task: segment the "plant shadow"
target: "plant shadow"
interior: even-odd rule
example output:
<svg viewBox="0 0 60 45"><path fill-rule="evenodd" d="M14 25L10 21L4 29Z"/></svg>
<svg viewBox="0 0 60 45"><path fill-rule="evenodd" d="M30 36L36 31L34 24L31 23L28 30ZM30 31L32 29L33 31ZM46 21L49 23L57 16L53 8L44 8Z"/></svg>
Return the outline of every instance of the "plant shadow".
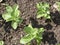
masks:
<svg viewBox="0 0 60 45"><path fill-rule="evenodd" d="M45 45L46 41L50 44L48 45L52 45L51 44L55 45L57 42L56 38L54 36L54 32L49 32L45 31L43 35L43 40L42 40L44 43Z"/></svg>
<svg viewBox="0 0 60 45"><path fill-rule="evenodd" d="M6 32L10 33L10 31L12 28L10 24L12 23L10 22L5 22L4 29Z"/></svg>
<svg viewBox="0 0 60 45"><path fill-rule="evenodd" d="M17 0L12 0L16 3L17 3Z"/></svg>
<svg viewBox="0 0 60 45"><path fill-rule="evenodd" d="M47 25L44 26L45 29L50 30L54 27L50 24L48 22Z"/></svg>
<svg viewBox="0 0 60 45"><path fill-rule="evenodd" d="M0 28L3 26L4 22L4 21L1 14L0 15Z"/></svg>
<svg viewBox="0 0 60 45"><path fill-rule="evenodd" d="M56 13L51 12L51 18L55 24L60 25L60 13L57 11L54 12Z"/></svg>
<svg viewBox="0 0 60 45"><path fill-rule="evenodd" d="M42 27L48 30L50 30L54 27L49 23L45 24L47 25L39 24L38 25L38 21L36 19L30 18L32 26L35 28L41 28ZM46 21L49 22L51 21ZM42 22L41 21L41 23L42 23Z"/></svg>
<svg viewBox="0 0 60 45"><path fill-rule="evenodd" d="M12 29L11 24L10 26L11 22L4 22L6 21L2 18L2 14L0 14L0 28L3 27L6 32L10 33L10 29Z"/></svg>
<svg viewBox="0 0 60 45"><path fill-rule="evenodd" d="M36 19L30 18L32 26L35 28L39 28L44 27L43 25L39 25Z"/></svg>

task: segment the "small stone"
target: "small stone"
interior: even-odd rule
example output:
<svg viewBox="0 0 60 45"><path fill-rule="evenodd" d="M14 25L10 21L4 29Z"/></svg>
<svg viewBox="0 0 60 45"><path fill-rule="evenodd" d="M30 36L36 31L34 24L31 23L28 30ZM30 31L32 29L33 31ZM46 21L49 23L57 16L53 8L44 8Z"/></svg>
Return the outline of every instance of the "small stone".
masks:
<svg viewBox="0 0 60 45"><path fill-rule="evenodd" d="M1 0L0 0L1 3L3 1Z"/></svg>
<svg viewBox="0 0 60 45"><path fill-rule="evenodd" d="M52 6L57 9L59 7L55 4Z"/></svg>

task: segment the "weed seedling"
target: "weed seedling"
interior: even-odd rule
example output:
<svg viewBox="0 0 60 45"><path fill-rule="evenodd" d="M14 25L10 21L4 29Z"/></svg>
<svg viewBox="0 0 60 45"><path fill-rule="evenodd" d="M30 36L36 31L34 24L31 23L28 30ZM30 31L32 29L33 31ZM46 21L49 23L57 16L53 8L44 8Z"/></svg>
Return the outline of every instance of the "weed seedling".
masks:
<svg viewBox="0 0 60 45"><path fill-rule="evenodd" d="M50 13L49 8L49 4L47 3L39 2L39 4L38 2L36 6L37 8L37 18L39 18L43 17L47 19L50 19L50 14L49 16Z"/></svg>
<svg viewBox="0 0 60 45"><path fill-rule="evenodd" d="M7 21L5 22L7 22L11 21L11 25L13 29L16 29L19 23L21 23L23 21L21 17L19 16L20 12L18 9L20 7L16 4L14 5L12 6L14 7L12 7L8 5L6 5L6 12L3 14L2 15L3 19Z"/></svg>
<svg viewBox="0 0 60 45"><path fill-rule="evenodd" d="M34 28L30 25L28 25L28 26L24 28L24 30L26 33L26 35L25 36L21 38L20 43L23 44L29 43L31 40L35 39L37 41L37 45L39 45L41 41L42 37L42 32L43 34L44 30L43 28L36 29L38 28Z"/></svg>

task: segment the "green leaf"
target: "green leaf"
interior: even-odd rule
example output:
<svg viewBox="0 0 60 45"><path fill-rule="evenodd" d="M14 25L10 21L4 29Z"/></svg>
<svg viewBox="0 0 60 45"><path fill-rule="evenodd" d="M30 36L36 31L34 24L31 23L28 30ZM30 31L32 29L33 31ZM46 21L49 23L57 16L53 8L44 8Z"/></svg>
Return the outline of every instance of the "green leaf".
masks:
<svg viewBox="0 0 60 45"><path fill-rule="evenodd" d="M19 18L18 22L20 25L23 21L23 19L21 18Z"/></svg>
<svg viewBox="0 0 60 45"><path fill-rule="evenodd" d="M19 6L16 4L14 5L13 5L12 9L13 7L13 11L14 11L18 10Z"/></svg>
<svg viewBox="0 0 60 45"><path fill-rule="evenodd" d="M47 10L47 14L50 14L49 10L48 12Z"/></svg>
<svg viewBox="0 0 60 45"><path fill-rule="evenodd" d="M18 25L18 23L13 21L12 20L11 27L12 25L13 29L16 29Z"/></svg>
<svg viewBox="0 0 60 45"><path fill-rule="evenodd" d="M47 17L48 16L46 12L43 16L47 18Z"/></svg>
<svg viewBox="0 0 60 45"><path fill-rule="evenodd" d="M36 30L32 29L29 27L25 27L24 30L27 34L36 34Z"/></svg>
<svg viewBox="0 0 60 45"><path fill-rule="evenodd" d="M11 15L10 13L6 13L2 15L3 19L7 21L6 22L10 21Z"/></svg>
<svg viewBox="0 0 60 45"><path fill-rule="evenodd" d="M0 45L4 45L4 42L2 41L0 41Z"/></svg>
<svg viewBox="0 0 60 45"><path fill-rule="evenodd" d="M36 36L36 39L40 39L39 40L43 39L42 35L42 31L41 33L38 32Z"/></svg>
<svg viewBox="0 0 60 45"><path fill-rule="evenodd" d="M15 17L19 17L20 11L19 10L15 10L17 11L13 12L13 14Z"/></svg>
<svg viewBox="0 0 60 45"><path fill-rule="evenodd" d="M42 38L43 40L42 33L44 32L40 32L40 34L38 31L36 38L41 40Z"/></svg>
<svg viewBox="0 0 60 45"><path fill-rule="evenodd" d="M38 45L40 45L41 41L41 39L39 37L37 40L36 38L37 44Z"/></svg>
<svg viewBox="0 0 60 45"><path fill-rule="evenodd" d="M42 16L44 15L40 14L36 16L38 17L36 18L39 18L44 17Z"/></svg>
<svg viewBox="0 0 60 45"><path fill-rule="evenodd" d="M34 28L33 36L34 34L35 36L38 32L38 29L36 28Z"/></svg>
<svg viewBox="0 0 60 45"><path fill-rule="evenodd" d="M30 24L27 26L30 27L32 30L33 28L31 24Z"/></svg>
<svg viewBox="0 0 60 45"><path fill-rule="evenodd" d="M29 27L25 27L24 30L27 34L30 34L35 35L37 33L37 29L34 28L34 29L28 26Z"/></svg>
<svg viewBox="0 0 60 45"><path fill-rule="evenodd" d="M44 3L44 7L49 7L49 4L48 3Z"/></svg>
<svg viewBox="0 0 60 45"><path fill-rule="evenodd" d="M27 34L29 34L33 32L33 31L34 30L29 27L25 27L24 30Z"/></svg>
<svg viewBox="0 0 60 45"><path fill-rule="evenodd" d="M42 33L44 32L44 28L39 28L38 31L38 33L37 33L35 38L37 42L37 45L40 45L41 41L42 38L43 40Z"/></svg>
<svg viewBox="0 0 60 45"><path fill-rule="evenodd" d="M6 10L8 13L12 13L13 10L11 6L7 5L6 6Z"/></svg>
<svg viewBox="0 0 60 45"><path fill-rule="evenodd" d="M47 15L48 16L44 18L50 19L51 17Z"/></svg>
<svg viewBox="0 0 60 45"><path fill-rule="evenodd" d="M39 10L40 6L37 2L37 5L36 5Z"/></svg>
<svg viewBox="0 0 60 45"><path fill-rule="evenodd" d="M41 33L45 32L44 31L44 28L39 28L38 32Z"/></svg>
<svg viewBox="0 0 60 45"><path fill-rule="evenodd" d="M44 31L44 28L39 28L38 30L37 37L36 38L41 40L42 39L43 39L42 35Z"/></svg>
<svg viewBox="0 0 60 45"><path fill-rule="evenodd" d="M28 35L30 34L27 35L22 38L21 37L20 43L23 44L29 43L31 40L35 38L35 36L33 35Z"/></svg>

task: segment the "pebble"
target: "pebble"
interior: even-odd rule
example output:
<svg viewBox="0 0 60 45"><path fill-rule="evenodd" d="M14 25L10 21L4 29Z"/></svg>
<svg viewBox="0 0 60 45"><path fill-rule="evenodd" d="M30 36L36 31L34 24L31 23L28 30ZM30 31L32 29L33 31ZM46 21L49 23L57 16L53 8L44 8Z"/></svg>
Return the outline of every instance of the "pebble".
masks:
<svg viewBox="0 0 60 45"><path fill-rule="evenodd" d="M1 0L0 0L1 3L3 1Z"/></svg>

